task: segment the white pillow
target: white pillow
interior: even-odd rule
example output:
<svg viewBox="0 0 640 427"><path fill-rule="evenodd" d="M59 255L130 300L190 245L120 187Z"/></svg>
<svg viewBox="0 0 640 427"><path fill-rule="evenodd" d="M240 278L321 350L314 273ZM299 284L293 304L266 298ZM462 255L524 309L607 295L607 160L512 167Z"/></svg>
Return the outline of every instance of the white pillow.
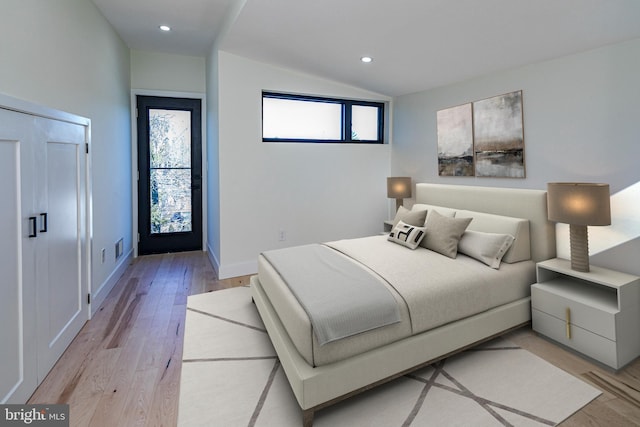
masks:
<svg viewBox="0 0 640 427"><path fill-rule="evenodd" d="M400 220L388 236L389 241L405 246L411 249L416 249L425 235L425 228L407 224Z"/></svg>
<svg viewBox="0 0 640 427"><path fill-rule="evenodd" d="M459 252L474 258L482 262L495 269L499 268L501 260L516 238L507 234L490 233L468 230L462 235L458 245Z"/></svg>
<svg viewBox="0 0 640 427"><path fill-rule="evenodd" d="M427 210L427 217L426 219L427 221L431 215L434 211L445 217L455 217L457 210L450 208L441 206L425 204L414 204L411 211L418 210ZM426 226L426 220L425 224Z"/></svg>
<svg viewBox="0 0 640 427"><path fill-rule="evenodd" d="M507 234L513 236L515 240L504 256L501 262L512 263L531 259L529 221L528 219L517 218L471 211L460 210L456 214L456 218L469 217L473 218L473 222L469 225L468 230L473 231L478 231L490 233Z"/></svg>

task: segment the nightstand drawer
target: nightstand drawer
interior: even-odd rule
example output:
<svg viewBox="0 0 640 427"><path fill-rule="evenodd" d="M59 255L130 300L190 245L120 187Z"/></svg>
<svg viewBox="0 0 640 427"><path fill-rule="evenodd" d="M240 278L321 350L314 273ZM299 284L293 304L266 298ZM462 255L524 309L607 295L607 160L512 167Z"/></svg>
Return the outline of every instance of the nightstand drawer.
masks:
<svg viewBox="0 0 640 427"><path fill-rule="evenodd" d="M612 341L616 341L616 310L601 303L601 301L595 302L588 299L572 298L563 294L566 289L550 286L543 283L533 285L531 289L531 298L532 308L556 318L560 323L565 324L568 308L570 312L570 323L585 330L608 339Z"/></svg>
<svg viewBox="0 0 640 427"><path fill-rule="evenodd" d="M616 369L620 367L618 363L616 342L595 334L575 325L571 325L571 339L567 338L566 333L566 323L563 321L533 308L532 313L532 326L534 330L566 346L588 355L593 358L603 363Z"/></svg>

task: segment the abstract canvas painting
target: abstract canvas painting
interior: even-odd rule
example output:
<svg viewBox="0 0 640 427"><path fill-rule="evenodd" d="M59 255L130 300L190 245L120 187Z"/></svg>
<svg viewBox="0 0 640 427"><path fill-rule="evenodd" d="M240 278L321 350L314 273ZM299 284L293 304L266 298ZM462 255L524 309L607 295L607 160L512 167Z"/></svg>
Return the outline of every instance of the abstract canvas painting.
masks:
<svg viewBox="0 0 640 427"><path fill-rule="evenodd" d="M474 102L473 107L473 132L475 163L475 175L479 177L498 177L525 178L524 155L524 141L522 107L522 91L516 91L510 93Z"/></svg>
<svg viewBox="0 0 640 427"><path fill-rule="evenodd" d="M473 136L472 107L471 103L453 107L437 111L438 160L438 170L440 176L474 176L473 147Z"/></svg>

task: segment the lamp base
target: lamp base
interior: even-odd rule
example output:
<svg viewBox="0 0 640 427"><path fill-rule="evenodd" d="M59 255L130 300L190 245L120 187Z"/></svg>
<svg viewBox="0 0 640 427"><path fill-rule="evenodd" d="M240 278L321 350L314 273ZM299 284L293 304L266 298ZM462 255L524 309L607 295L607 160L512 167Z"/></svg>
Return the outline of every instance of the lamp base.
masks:
<svg viewBox="0 0 640 427"><path fill-rule="evenodd" d="M588 234L587 230L587 226L574 225L570 225L570 241L571 263L571 269L582 272L589 272Z"/></svg>
<svg viewBox="0 0 640 427"><path fill-rule="evenodd" d="M396 201L396 213L403 204L403 199L401 198L397 198Z"/></svg>

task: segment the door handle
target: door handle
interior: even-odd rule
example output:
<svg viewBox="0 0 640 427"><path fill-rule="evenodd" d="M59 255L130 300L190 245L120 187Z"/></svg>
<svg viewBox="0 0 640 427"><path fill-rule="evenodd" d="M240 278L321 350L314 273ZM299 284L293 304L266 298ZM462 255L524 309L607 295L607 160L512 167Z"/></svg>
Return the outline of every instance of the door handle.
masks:
<svg viewBox="0 0 640 427"><path fill-rule="evenodd" d="M42 213L40 214L41 220L41 229L38 231L43 232L47 232L48 223L47 218L48 220L48 214L46 213Z"/></svg>
<svg viewBox="0 0 640 427"><path fill-rule="evenodd" d="M28 237L31 238L36 238L37 236L37 217L33 216L28 218L29 222L29 232Z"/></svg>

